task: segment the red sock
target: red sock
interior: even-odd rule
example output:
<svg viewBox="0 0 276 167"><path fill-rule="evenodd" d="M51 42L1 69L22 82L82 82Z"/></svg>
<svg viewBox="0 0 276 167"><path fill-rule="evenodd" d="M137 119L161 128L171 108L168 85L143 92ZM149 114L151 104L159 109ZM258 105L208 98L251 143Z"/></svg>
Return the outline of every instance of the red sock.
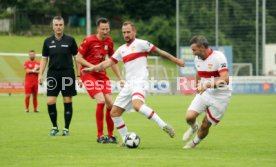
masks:
<svg viewBox="0 0 276 167"><path fill-rule="evenodd" d="M106 108L106 120L108 132L108 137L109 137L113 136L114 124L112 119L111 118L110 114L111 108L110 109Z"/></svg>
<svg viewBox="0 0 276 167"><path fill-rule="evenodd" d="M103 131L103 127L104 111L104 105L106 104L102 103L98 103L97 105L96 112L96 121L98 133L98 137L102 136L104 135Z"/></svg>
<svg viewBox="0 0 276 167"><path fill-rule="evenodd" d="M37 111L37 98L33 98L33 101L34 111Z"/></svg>
<svg viewBox="0 0 276 167"><path fill-rule="evenodd" d="M30 97L25 97L25 109L28 110L29 110L29 105Z"/></svg>

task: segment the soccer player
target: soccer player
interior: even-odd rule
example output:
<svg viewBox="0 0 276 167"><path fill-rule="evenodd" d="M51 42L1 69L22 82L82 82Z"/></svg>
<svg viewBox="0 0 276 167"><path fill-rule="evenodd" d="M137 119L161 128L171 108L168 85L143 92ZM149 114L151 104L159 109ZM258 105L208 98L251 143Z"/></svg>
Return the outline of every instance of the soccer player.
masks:
<svg viewBox="0 0 276 167"><path fill-rule="evenodd" d="M200 36L195 36L190 40L190 44L192 51L195 56L195 66L197 70L196 79L197 88L196 86L197 93L195 97L191 103L186 114L186 121L190 127L188 129L183 136L183 141L188 141L192 137L193 133L196 133L195 138L186 143L187 144L182 148L187 149L193 148L197 145L208 135L209 129L213 123L214 126L221 120L225 112L231 97L231 90L229 90L229 81L228 68L227 61L225 56L222 52L213 50L208 47L208 42L205 36L198 35ZM196 121L197 117L204 112L206 113L200 126Z"/></svg>
<svg viewBox="0 0 276 167"><path fill-rule="evenodd" d="M153 109L146 105L145 102L146 92L148 88L148 80L147 57L148 53L155 53L161 56L165 57L169 59L175 63L180 66L184 66L184 61L176 58L170 54L160 49L151 43L147 41L140 39L136 38L136 29L134 24L129 21L123 22L122 31L125 43L117 49L111 58L93 67L83 69L83 73L98 71L102 71L102 70L115 64L119 61L123 61L125 66L126 76L126 82L124 86L117 97L113 105L111 112L111 116L114 123L123 141L128 132L127 127L123 120L122 115L124 111L129 111L132 107L138 112L143 115L150 120L154 121L162 129L172 138L174 137L175 133L174 129L160 118L157 113L155 113Z"/></svg>
<svg viewBox="0 0 276 167"><path fill-rule="evenodd" d="M61 92L63 97L65 126L62 132L62 136L69 136L69 128L72 117L73 112L72 101L72 96L75 96L77 93L75 87L75 74L73 66L73 59L75 60L75 56L77 53L77 45L74 38L64 34L64 19L60 16L55 16L52 21L52 25L54 33L55 34L45 39L43 46L41 65L39 75L39 82L42 83L43 81L43 74L48 62L47 81L47 100L48 112L53 126L50 132L50 136L57 136L59 132L57 121L57 113L56 102L58 94ZM77 63L75 62L77 71L77 75L79 75L79 68Z"/></svg>
<svg viewBox="0 0 276 167"><path fill-rule="evenodd" d="M117 143L117 139L113 136L114 124L110 116L110 112L113 104L111 94L111 88L109 79L106 74L106 70L100 71L102 72L87 73L81 76L82 81L91 98L95 99L97 103L96 112L97 138L97 143ZM107 54L110 58L114 52L113 45L113 40L109 36L110 27L109 22L106 18L99 18L96 23L97 29L97 34L92 35L85 38L83 42L80 46L78 50L78 54L76 58L77 62L81 64L82 68L87 67L91 67L100 63L105 60ZM106 103L106 112L105 119L107 124L108 136L104 136L103 128L104 126L104 107ZM120 81L122 77L119 71L117 64L112 65L112 69Z"/></svg>
<svg viewBox="0 0 276 167"><path fill-rule="evenodd" d="M38 89L38 76L40 64L39 62L35 60L36 55L34 50L30 50L29 53L29 60L24 63L24 68L26 73L25 78L25 111L28 112L29 112L29 105L30 97L32 94L33 102L33 106L34 112L38 112L39 110L37 109L38 103L37 99Z"/></svg>

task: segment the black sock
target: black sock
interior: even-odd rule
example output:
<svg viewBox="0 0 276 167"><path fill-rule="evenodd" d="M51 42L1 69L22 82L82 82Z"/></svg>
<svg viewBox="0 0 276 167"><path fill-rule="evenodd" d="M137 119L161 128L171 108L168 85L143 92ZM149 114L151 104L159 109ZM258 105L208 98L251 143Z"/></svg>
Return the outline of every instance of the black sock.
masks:
<svg viewBox="0 0 276 167"><path fill-rule="evenodd" d="M51 104L53 105L48 105L48 111L51 121L53 125L53 127L58 127L57 124L57 113L56 104Z"/></svg>
<svg viewBox="0 0 276 167"><path fill-rule="evenodd" d="M72 118L73 110L72 106L72 102L68 103L64 103L64 112L65 126L66 129L69 129L70 123Z"/></svg>

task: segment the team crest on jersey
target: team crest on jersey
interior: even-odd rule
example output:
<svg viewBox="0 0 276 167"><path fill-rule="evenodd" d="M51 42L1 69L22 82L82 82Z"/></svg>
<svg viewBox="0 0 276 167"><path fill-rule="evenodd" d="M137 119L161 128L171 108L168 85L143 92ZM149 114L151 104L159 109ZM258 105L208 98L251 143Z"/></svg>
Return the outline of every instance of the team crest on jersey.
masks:
<svg viewBox="0 0 276 167"><path fill-rule="evenodd" d="M211 70L213 66L213 64L208 64L208 70Z"/></svg>
<svg viewBox="0 0 276 167"><path fill-rule="evenodd" d="M56 42L53 40L50 42L53 44Z"/></svg>
<svg viewBox="0 0 276 167"><path fill-rule="evenodd" d="M131 51L135 51L135 46L133 46L129 49L131 49Z"/></svg>
<svg viewBox="0 0 276 167"><path fill-rule="evenodd" d="M104 50L108 50L108 45L104 45Z"/></svg>

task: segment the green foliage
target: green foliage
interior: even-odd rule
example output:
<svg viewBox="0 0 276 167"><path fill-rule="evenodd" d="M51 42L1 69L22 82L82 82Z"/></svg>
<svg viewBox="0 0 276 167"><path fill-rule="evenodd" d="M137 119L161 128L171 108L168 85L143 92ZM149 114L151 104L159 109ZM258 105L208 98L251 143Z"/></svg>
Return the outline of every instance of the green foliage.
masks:
<svg viewBox="0 0 276 167"><path fill-rule="evenodd" d="M20 32L30 30L31 26L31 23L29 19L27 18L29 17L23 16L19 17L16 17L16 21L14 27L14 32Z"/></svg>
<svg viewBox="0 0 276 167"><path fill-rule="evenodd" d="M174 17L168 18L164 16L153 16L147 21L139 20L139 21L135 23L137 27L138 35L138 37L149 41L156 45L160 48L169 52L175 55L175 47L176 35L175 37L176 32L174 26L175 28L175 19Z"/></svg>

